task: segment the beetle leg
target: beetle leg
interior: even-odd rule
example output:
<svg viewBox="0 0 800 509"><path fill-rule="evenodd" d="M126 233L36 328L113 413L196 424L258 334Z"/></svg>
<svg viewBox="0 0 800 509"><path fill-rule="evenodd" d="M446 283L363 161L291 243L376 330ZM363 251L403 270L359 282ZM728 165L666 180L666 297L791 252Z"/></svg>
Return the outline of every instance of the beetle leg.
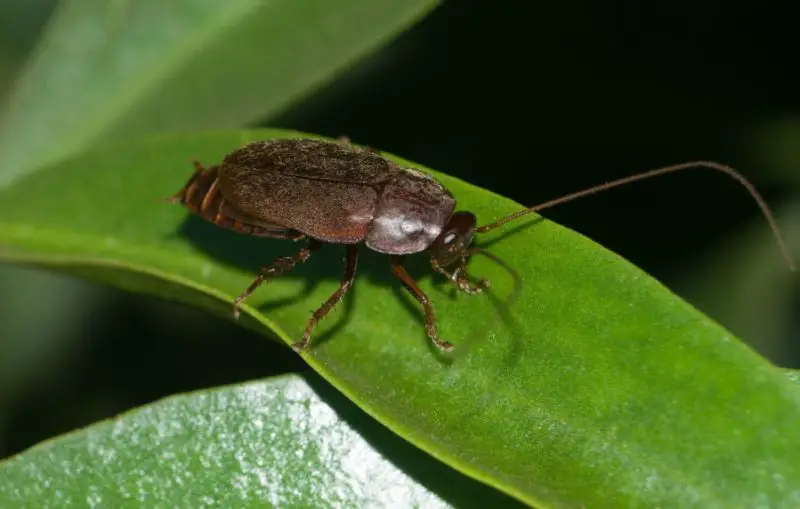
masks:
<svg viewBox="0 0 800 509"><path fill-rule="evenodd" d="M425 315L426 331L431 341L441 350L445 352L449 351L453 348L452 344L439 338L436 328L436 320L433 308L427 296L402 265L403 260L402 256L392 255L390 261L393 274L397 277L415 298L424 308Z"/></svg>
<svg viewBox="0 0 800 509"><path fill-rule="evenodd" d="M489 281L486 279L481 279L474 285L469 279L469 275L466 268L466 259L462 259L458 267L451 273L446 270L439 262L436 258L432 258L431 261L432 268L437 272L443 275L457 288L465 293L472 295L477 294L481 292L489 287Z"/></svg>
<svg viewBox="0 0 800 509"><path fill-rule="evenodd" d="M306 262L313 251L320 247L321 243L311 240L308 245L300 250L294 256L281 257L277 259L270 265L262 269L260 273L247 289L236 298L233 304L233 313L234 319L238 319L239 315L239 305L247 298L263 283L268 279L277 277L292 269L296 264Z"/></svg>
<svg viewBox="0 0 800 509"><path fill-rule="evenodd" d="M314 312L307 325L301 340L294 343L292 347L296 352L300 352L308 346L311 340L311 334L317 323L325 317L336 304L340 301L353 285L356 273L358 256L357 245L347 245L346 269L345 273L337 290Z"/></svg>

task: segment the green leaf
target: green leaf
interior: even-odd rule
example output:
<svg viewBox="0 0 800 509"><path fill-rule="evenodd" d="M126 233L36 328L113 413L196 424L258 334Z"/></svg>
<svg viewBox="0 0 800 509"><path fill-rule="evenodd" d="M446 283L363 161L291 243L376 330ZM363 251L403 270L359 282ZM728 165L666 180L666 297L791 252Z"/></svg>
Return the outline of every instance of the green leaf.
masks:
<svg viewBox="0 0 800 509"><path fill-rule="evenodd" d="M171 397L36 446L0 465L0 506L5 507L235 507L419 507L423 508L517 506L515 502L433 460L389 432L315 378L310 383L295 374L266 380Z"/></svg>
<svg viewBox="0 0 800 509"><path fill-rule="evenodd" d="M63 0L46 33L8 101L0 125L0 185L25 172L81 150L98 139L167 130L237 127L275 113L308 93L410 25L438 3L433 0L306 0L301 2L294 0L145 0L129 1Z"/></svg>
<svg viewBox="0 0 800 509"><path fill-rule="evenodd" d="M532 218L477 239L519 272L523 290L512 306L502 307L512 288L504 269L480 256L470 263L471 273L492 279L490 296L455 296L440 276L433 277L424 255L413 257L408 265L436 306L441 336L462 346L462 356L447 363L428 345L418 306L390 276L386 257L363 249L353 298L320 325L313 350L304 355L312 367L363 409L405 439L457 469L526 502L542 507L692 507L711 508L796 507L800 501L800 426L800 390L793 381L716 324L629 263L578 234L547 221ZM230 301L250 283L258 267L299 248L295 243L250 238L187 217L186 211L161 199L177 192L191 173L191 157L210 164L248 140L293 135L279 130L161 137L100 148L59 166L29 176L0 194L0 258L41 266L188 303L230 317ZM245 306L241 324L266 332L268 327L286 343L299 338L311 312L336 288L343 269L343 247L329 245L300 268L260 289ZM483 223L519 209L518 204L445 175L434 173L459 199L459 208L473 210Z"/></svg>

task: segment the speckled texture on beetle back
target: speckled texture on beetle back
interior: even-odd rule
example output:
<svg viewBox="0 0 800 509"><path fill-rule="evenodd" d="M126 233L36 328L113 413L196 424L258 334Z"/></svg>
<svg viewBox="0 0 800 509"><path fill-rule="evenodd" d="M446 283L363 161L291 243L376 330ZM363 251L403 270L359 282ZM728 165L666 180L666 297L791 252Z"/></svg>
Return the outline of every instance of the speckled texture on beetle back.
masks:
<svg viewBox="0 0 800 509"><path fill-rule="evenodd" d="M219 166L220 188L223 195L238 209L256 218L299 231L321 241L346 244L366 242L369 247L380 252L403 254L422 251L437 237L455 207L455 199L442 185L432 178L418 171L404 169L377 153L344 143L305 139L278 139L251 143L227 155Z"/></svg>

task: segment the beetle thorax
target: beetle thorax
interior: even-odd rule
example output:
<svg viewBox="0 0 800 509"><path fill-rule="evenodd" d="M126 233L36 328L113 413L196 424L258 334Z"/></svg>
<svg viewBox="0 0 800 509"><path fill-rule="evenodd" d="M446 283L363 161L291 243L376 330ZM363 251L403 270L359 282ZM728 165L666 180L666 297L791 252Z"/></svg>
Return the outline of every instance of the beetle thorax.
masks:
<svg viewBox="0 0 800 509"><path fill-rule="evenodd" d="M380 191L372 225L365 241L368 248L382 253L403 255L424 251L436 240L450 217L455 206L455 199L442 185L432 178L418 171L405 169L384 185Z"/></svg>

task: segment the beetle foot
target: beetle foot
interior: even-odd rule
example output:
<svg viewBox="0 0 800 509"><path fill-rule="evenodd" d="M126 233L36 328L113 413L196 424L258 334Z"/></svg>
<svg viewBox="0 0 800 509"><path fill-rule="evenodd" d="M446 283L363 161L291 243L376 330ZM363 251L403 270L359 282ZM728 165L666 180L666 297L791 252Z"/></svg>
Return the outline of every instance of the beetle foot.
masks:
<svg viewBox="0 0 800 509"><path fill-rule="evenodd" d="M467 281L460 282L459 287L462 291L470 295L478 294L482 292L489 287L488 280L482 279L477 284L473 284Z"/></svg>
<svg viewBox="0 0 800 509"><path fill-rule="evenodd" d="M441 352L445 353L449 352L454 348L453 344L445 340L440 339L436 330L435 326L435 322L433 320L433 315L427 315L426 318L428 323L426 325L426 331L429 339Z"/></svg>
<svg viewBox="0 0 800 509"><path fill-rule="evenodd" d="M463 277L462 275L455 281L454 281L458 288L465 293L472 295L478 294L482 292L490 287L490 280L481 278L476 284L471 283L466 277L466 276L462 271Z"/></svg>
<svg viewBox="0 0 800 509"><path fill-rule="evenodd" d="M449 352L454 348L453 344L447 341L436 339L438 340L434 340L434 343L438 349L444 353L448 353Z"/></svg>
<svg viewBox="0 0 800 509"><path fill-rule="evenodd" d="M305 350L308 346L309 345L309 341L307 339L303 339L295 342L291 345L291 347L295 352L300 353Z"/></svg>
<svg viewBox="0 0 800 509"><path fill-rule="evenodd" d="M485 279L481 279L476 283L474 284L470 281L464 264L458 267L451 273L446 270L437 263L433 263L433 268L438 272L444 275L454 287L463 292L472 295L480 293L489 288L490 284L489 280Z"/></svg>

